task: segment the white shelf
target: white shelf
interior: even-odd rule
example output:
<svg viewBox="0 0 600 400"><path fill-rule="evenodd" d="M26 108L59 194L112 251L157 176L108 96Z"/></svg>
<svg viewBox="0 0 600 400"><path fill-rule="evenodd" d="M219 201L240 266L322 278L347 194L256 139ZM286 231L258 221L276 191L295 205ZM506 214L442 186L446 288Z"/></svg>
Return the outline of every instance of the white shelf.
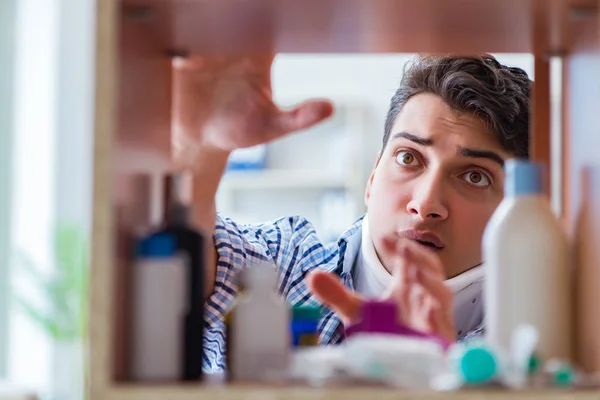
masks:
<svg viewBox="0 0 600 400"><path fill-rule="evenodd" d="M348 177L317 170L267 169L266 170L250 171L228 171L221 181L220 189L233 190L256 189L291 189L295 188L310 189L345 189L354 188L356 183L355 180Z"/></svg>

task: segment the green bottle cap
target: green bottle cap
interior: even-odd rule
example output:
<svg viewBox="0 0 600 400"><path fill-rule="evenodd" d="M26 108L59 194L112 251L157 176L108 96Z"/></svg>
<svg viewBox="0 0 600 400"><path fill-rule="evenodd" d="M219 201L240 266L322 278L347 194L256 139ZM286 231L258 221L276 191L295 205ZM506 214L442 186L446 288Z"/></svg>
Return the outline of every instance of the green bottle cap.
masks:
<svg viewBox="0 0 600 400"><path fill-rule="evenodd" d="M466 384L477 385L488 383L495 378L498 372L498 364L496 359L490 350L484 347L475 347L471 348L468 348L462 356L459 363L460 372Z"/></svg>
<svg viewBox="0 0 600 400"><path fill-rule="evenodd" d="M533 353L529 360L528 369L527 371L529 375L533 375L537 373L540 369L542 364L541 358L538 354Z"/></svg>
<svg viewBox="0 0 600 400"><path fill-rule="evenodd" d="M318 321L321 317L322 307L318 306L302 305L300 306L294 306L292 309L292 320L314 321Z"/></svg>
<svg viewBox="0 0 600 400"><path fill-rule="evenodd" d="M570 386L574 384L575 378L575 372L570 366L565 364L560 366L555 372L554 370L553 379L555 385L563 387L566 386Z"/></svg>

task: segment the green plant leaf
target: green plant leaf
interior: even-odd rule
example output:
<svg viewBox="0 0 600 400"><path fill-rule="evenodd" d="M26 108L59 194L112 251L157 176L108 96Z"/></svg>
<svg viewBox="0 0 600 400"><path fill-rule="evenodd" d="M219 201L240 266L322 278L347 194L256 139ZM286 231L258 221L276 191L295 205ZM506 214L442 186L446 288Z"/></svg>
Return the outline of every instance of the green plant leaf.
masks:
<svg viewBox="0 0 600 400"><path fill-rule="evenodd" d="M16 251L15 256L21 271L25 273L26 277L41 296L44 306L43 311L33 303L23 298L15 298L17 305L22 309L24 313L51 337L57 340L72 340L84 338L87 333L87 309L89 277L88 260L86 240L81 230L76 225L62 223L57 225L54 234L54 267L51 272L45 273L34 263L28 255L21 251Z"/></svg>
<svg viewBox="0 0 600 400"><path fill-rule="evenodd" d="M27 275L27 277L33 285L39 288L43 287L47 281L49 274L42 271L37 267L31 257L24 252L19 250L18 250L13 253L13 257L15 264L19 266L19 270Z"/></svg>
<svg viewBox="0 0 600 400"><path fill-rule="evenodd" d="M54 339L59 340L63 339L63 330L57 323L52 316L47 314L34 306L26 300L24 298L16 296L14 300L22 311L30 320Z"/></svg>

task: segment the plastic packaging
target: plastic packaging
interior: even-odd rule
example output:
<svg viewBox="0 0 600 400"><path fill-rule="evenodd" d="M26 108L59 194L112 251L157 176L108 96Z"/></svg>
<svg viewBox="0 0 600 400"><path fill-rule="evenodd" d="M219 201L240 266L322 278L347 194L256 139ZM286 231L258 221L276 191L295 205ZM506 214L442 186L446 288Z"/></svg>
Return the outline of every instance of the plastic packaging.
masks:
<svg viewBox="0 0 600 400"><path fill-rule="evenodd" d="M431 341L447 349L451 344L441 337L418 331L403 324L399 319L398 305L393 301L365 300L362 306L361 315L361 320L358 322L345 328L345 335L349 338L356 334L365 333L392 334L407 337L417 338Z"/></svg>
<svg viewBox="0 0 600 400"><path fill-rule="evenodd" d="M298 347L293 351L289 367L288 374L289 379L293 381L298 381L302 383L307 383L312 386L321 387L327 384L343 380L343 376L346 363L346 353L343 345L341 346L322 346Z"/></svg>
<svg viewBox="0 0 600 400"><path fill-rule="evenodd" d="M431 379L441 373L445 362L445 349L434 341L416 337L401 336L393 334L361 333L363 334L356 334L349 338L344 346L345 353L344 366L347 373L356 378L378 381L396 387L412 389L424 389L429 387Z"/></svg>

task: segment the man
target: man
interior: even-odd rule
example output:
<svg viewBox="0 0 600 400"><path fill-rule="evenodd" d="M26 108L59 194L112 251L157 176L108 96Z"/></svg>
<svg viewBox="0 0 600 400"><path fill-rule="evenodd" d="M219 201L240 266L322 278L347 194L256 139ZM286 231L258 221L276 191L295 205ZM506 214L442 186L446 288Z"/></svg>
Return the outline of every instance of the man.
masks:
<svg viewBox="0 0 600 400"><path fill-rule="evenodd" d="M406 69L399 88L392 99L386 122L382 147L366 187L365 200L369 212L332 244L321 243L310 222L300 217L289 217L258 225L242 225L215 213L214 197L231 151L267 142L317 123L332 115L332 105L326 101L310 101L290 111L281 111L272 102L270 80L271 55L214 60L192 59L179 62L176 69L175 81L180 108L177 115L176 148L180 162L194 166L200 182L204 182L199 200L203 228L214 232L215 258L209 264L209 296L206 303L205 371L219 371L225 368L223 318L236 296L235 276L238 271L263 260L280 271L280 290L290 304L324 304L328 308L319 325L321 343L340 343L344 326L358 320L363 298L390 298L398 303L402 321L409 326L453 341L482 330L483 312L481 299L482 279L481 239L488 220L503 197L504 161L510 157L527 157L531 81L522 69L505 67L490 56L461 58L446 56L417 57Z"/></svg>

